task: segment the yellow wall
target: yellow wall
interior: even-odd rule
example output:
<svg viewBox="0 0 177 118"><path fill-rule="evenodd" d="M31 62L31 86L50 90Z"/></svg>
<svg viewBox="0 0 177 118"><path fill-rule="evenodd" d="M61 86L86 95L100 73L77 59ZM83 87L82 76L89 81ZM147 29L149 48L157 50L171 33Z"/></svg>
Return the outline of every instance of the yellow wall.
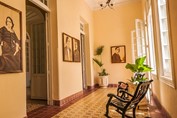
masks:
<svg viewBox="0 0 177 118"><path fill-rule="evenodd" d="M78 92L82 91L82 78L81 63L71 62L63 62L62 49L62 32L63 32L80 40L80 19L81 17L88 23L89 27L89 37L88 41L90 46L90 50L92 50L93 34L93 29L92 12L84 2L84 0L74 0L74 2L71 2L71 0L59 0L61 1L57 1L58 29L58 63L59 71L58 69L59 79L59 99L62 99ZM88 57L89 60L92 58ZM90 80L91 82L91 78L89 78Z"/></svg>
<svg viewBox="0 0 177 118"><path fill-rule="evenodd" d="M130 71L125 69L125 65L129 62L129 64L132 60L131 43L131 31L134 30L135 26L135 19L142 19L142 6L140 1L136 1L138 2L130 2L122 4L123 5L114 6L114 9L110 9L108 8L99 10L94 12L94 39L94 48L99 47L97 46L103 45L105 46L102 59L105 67L110 75L109 76L109 84L117 84L118 81L128 81L130 78L132 74ZM126 47L126 63L118 63L111 63L111 59L110 48L112 46L117 46L119 45L125 45ZM96 64L95 67L97 66Z"/></svg>
<svg viewBox="0 0 177 118"><path fill-rule="evenodd" d="M177 99L176 101L177 95L177 90L175 88L171 87L161 80L160 75L154 78L153 87L152 86L153 90L154 94L155 94L162 105L167 111L171 116L172 118L176 118L177 116L176 110L177 108ZM176 64L177 56L177 46L176 48L177 42L177 24L176 19L177 21L177 13L176 15L177 7L177 1L175 0L168 0L169 2L169 16L171 36L172 45L171 49L172 48L174 64L173 63L174 68L173 71L175 75L173 78L175 82L175 85L177 85L177 78L176 80L177 74L176 76L177 70L177 62ZM156 1L158 0L154 0L153 2L154 20L156 22L155 27L156 28L155 33L155 37L156 43L160 38L158 34L159 33L157 29L159 28L158 24L157 15L158 17L157 11L157 7L156 9L157 4ZM156 55L157 59L157 64L159 63L158 56L159 55ZM155 46L157 50L157 43ZM157 69L159 69L158 67Z"/></svg>
<svg viewBox="0 0 177 118"><path fill-rule="evenodd" d="M23 72L21 73L2 74L0 74L0 118L22 118L26 116L26 88L25 69L25 60L23 60ZM23 28L22 35L22 46L23 52L22 50L23 56L22 58L25 59L25 49L24 47L26 35L26 25L25 21L26 17L25 6L25 0L18 0L18 2L14 2L13 0L0 0L0 1L9 5L21 11L22 11L22 30Z"/></svg>

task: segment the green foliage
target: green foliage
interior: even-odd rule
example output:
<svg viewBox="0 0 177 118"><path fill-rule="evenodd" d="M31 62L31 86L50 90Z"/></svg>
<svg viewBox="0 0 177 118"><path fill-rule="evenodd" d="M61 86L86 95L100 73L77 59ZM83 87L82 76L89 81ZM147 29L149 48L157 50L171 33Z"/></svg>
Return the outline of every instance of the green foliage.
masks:
<svg viewBox="0 0 177 118"><path fill-rule="evenodd" d="M97 55L97 58L93 58L93 60L100 68L101 72L98 72L99 76L105 76L109 75L106 71L105 67L104 69L103 66L102 59L102 55L104 47L105 46L100 46L96 49L95 54L96 57ZM98 58L99 58L99 59L98 60Z"/></svg>
<svg viewBox="0 0 177 118"><path fill-rule="evenodd" d="M103 63L97 59L95 58L93 58L93 61L100 67L104 66L103 65Z"/></svg>
<svg viewBox="0 0 177 118"><path fill-rule="evenodd" d="M133 72L140 72L138 73L143 72L147 72L152 71L152 68L147 65L144 64L144 62L146 58L146 56L140 58L138 58L135 60L135 64L128 64L130 63L126 64L125 68L126 66L126 69L129 69Z"/></svg>
<svg viewBox="0 0 177 118"><path fill-rule="evenodd" d="M96 50L95 55L97 56L101 56L104 48L104 46L99 46Z"/></svg>
<svg viewBox="0 0 177 118"><path fill-rule="evenodd" d="M97 73L99 73L99 76L105 76L109 75L106 71L106 69L102 69L102 71Z"/></svg>
<svg viewBox="0 0 177 118"><path fill-rule="evenodd" d="M134 77L131 77L131 80L129 81L137 83L144 81L148 80L146 79L149 79L144 77L146 71L147 72L151 72L152 70L152 68L147 65L144 64L146 57L146 56L138 58L135 60L135 64L131 64L127 63L125 67L126 69L130 69L134 74Z"/></svg>

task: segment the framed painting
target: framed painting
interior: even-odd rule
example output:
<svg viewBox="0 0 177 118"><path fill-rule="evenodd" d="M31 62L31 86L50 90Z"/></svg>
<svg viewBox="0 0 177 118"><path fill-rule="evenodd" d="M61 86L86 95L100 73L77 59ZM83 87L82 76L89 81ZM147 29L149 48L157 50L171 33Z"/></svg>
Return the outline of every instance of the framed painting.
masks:
<svg viewBox="0 0 177 118"><path fill-rule="evenodd" d="M111 46L111 62L114 63L126 63L126 50L125 45L120 45L118 46Z"/></svg>
<svg viewBox="0 0 177 118"><path fill-rule="evenodd" d="M2 2L0 2L0 12L1 16L0 21L0 73L7 73L22 72L22 34L21 17L21 11L18 10L10 6L5 4Z"/></svg>
<svg viewBox="0 0 177 118"><path fill-rule="evenodd" d="M80 62L80 41L77 39L73 38L73 61L76 62Z"/></svg>
<svg viewBox="0 0 177 118"><path fill-rule="evenodd" d="M73 60L73 54L72 41L72 37L65 33L62 33L63 47L63 61L70 62L74 61Z"/></svg>

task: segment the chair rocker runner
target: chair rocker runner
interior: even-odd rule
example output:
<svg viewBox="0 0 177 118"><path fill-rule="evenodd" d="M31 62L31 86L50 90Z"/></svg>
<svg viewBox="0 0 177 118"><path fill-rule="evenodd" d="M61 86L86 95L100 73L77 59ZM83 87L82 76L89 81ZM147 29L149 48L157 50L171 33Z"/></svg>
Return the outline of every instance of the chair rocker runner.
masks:
<svg viewBox="0 0 177 118"><path fill-rule="evenodd" d="M129 118L136 118L136 108L139 103L144 97L146 94L148 90L149 86L153 80L148 80L150 81L142 82L141 82L138 84L134 93L134 95L133 95L122 89L122 91L120 88L119 92L123 92L121 93L125 96L129 96L125 98L125 97L118 96L114 94L109 93L107 96L109 97L108 101L106 105L106 111L105 116L109 118L110 118L109 113L109 106L112 106L116 108L116 111L122 115L122 118L125 118L125 116ZM133 117L126 115L126 111L132 109L133 113Z"/></svg>

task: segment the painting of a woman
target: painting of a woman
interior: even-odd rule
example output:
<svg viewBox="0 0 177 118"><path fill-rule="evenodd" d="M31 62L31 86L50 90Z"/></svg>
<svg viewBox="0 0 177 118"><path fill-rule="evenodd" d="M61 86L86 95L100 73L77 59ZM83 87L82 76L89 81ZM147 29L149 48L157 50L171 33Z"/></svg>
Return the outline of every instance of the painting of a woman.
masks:
<svg viewBox="0 0 177 118"><path fill-rule="evenodd" d="M126 63L126 52L125 45L121 45L117 46L112 46L111 49L111 62L114 63Z"/></svg>
<svg viewBox="0 0 177 118"><path fill-rule="evenodd" d="M14 28L14 23L12 18L8 16L6 17L5 26L0 27L0 71L7 72L14 72L20 70L21 70L21 65L20 60L21 62L20 55L20 48L21 50L20 45L21 47L20 41L17 36L13 28Z"/></svg>
<svg viewBox="0 0 177 118"><path fill-rule="evenodd" d="M80 62L80 47L79 40L73 38L73 58L74 62Z"/></svg>

